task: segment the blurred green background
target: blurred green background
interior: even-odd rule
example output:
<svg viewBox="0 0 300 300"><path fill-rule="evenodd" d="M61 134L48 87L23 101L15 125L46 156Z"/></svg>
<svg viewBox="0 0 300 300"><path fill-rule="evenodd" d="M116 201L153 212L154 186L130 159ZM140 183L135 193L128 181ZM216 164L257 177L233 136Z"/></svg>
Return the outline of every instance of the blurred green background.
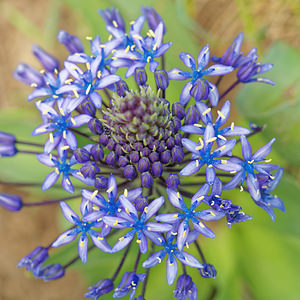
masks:
<svg viewBox="0 0 300 300"><path fill-rule="evenodd" d="M31 44L36 43L63 60L68 53L56 41L57 29L64 29L81 37L99 34L105 40L108 36L104 29L104 23L97 13L97 9L114 6L119 8L128 22L140 15L140 5L152 5L163 17L167 27L166 39L174 43L167 55L167 69L181 65L178 55L182 50L194 55L208 42L214 55L221 54L241 30L246 34L243 48L244 54L255 45L264 62L272 62L276 66L267 76L276 81L276 87L258 84L245 86L227 95L234 103L232 117L236 123L246 124L250 120L267 127L262 135L253 137L254 150L260 147L275 135L277 139L272 153L273 162L283 165L286 171L276 192L285 202L287 213L276 212L276 223L272 222L267 214L253 203L246 194L238 192L230 193L230 199L243 206L247 214L253 216L253 220L227 228L224 221L217 222L214 228L216 235L214 241L203 237L199 241L209 262L215 265L218 272L217 279L203 279L192 269L191 273L198 287L198 299L239 300L300 299L300 229L299 225L300 201L299 169L300 163L300 51L300 4L298 0L234 0L165 0L153 1L55 0L44 1L36 0L0 0L0 75L0 130L10 131L26 140L31 140L30 133L39 123L40 118L32 104L25 100L30 89L14 80L11 74L19 61L39 67L31 54ZM98 251L92 252L86 265L76 264L63 279L45 284L27 276L15 267L19 259L38 245L44 245L56 237L64 225L59 216L57 207L50 207L47 211L42 209L24 210L15 215L1 210L0 223L0 235L2 239L0 250L0 300L25 299L82 299L87 287L102 278L109 277L117 264L120 254L100 256ZM29 157L0 160L0 178L4 180L42 180L49 170ZM172 299L173 286L169 287L165 282L165 263L151 270L146 299ZM0 185L0 191L21 192L24 198L31 201L60 196L57 192L42 193L33 189L20 190ZM76 244L63 250L62 261L75 255ZM178 101L178 86L174 84L169 95L171 101ZM229 80L222 82L221 88L231 83L234 78L229 76ZM112 299L110 295L100 299Z"/></svg>

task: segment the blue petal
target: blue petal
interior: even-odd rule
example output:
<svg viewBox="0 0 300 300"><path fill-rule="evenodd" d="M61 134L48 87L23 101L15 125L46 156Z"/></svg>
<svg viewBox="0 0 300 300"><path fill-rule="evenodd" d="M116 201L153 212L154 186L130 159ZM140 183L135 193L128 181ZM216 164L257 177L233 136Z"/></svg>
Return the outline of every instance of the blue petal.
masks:
<svg viewBox="0 0 300 300"><path fill-rule="evenodd" d="M144 261L142 266L145 268L149 268L153 267L159 263L161 263L165 256L166 256L166 252L164 249L159 251L153 254L145 261Z"/></svg>
<svg viewBox="0 0 300 300"><path fill-rule="evenodd" d="M144 219L145 222L151 218L152 218L153 215L156 214L163 204L164 202L164 197L162 196L158 198L154 200L153 200L147 208L146 217Z"/></svg>
<svg viewBox="0 0 300 300"><path fill-rule="evenodd" d="M187 252L183 251L182 251L180 256L177 254L176 256L178 260L182 262L182 263L191 267L198 268L202 268L203 266L195 257Z"/></svg>
<svg viewBox="0 0 300 300"><path fill-rule="evenodd" d="M113 246L112 251L113 253L121 250L127 246L132 240L135 234L135 232L136 231L132 230L125 235L125 236L120 238L117 243Z"/></svg>
<svg viewBox="0 0 300 300"><path fill-rule="evenodd" d="M179 56L180 58L183 62L188 68L192 68L195 67L195 61L194 59L189 53L181 52Z"/></svg>
<svg viewBox="0 0 300 300"><path fill-rule="evenodd" d="M172 229L172 225L168 224L164 224L158 223L148 222L147 225L147 230L151 232L166 232L171 230Z"/></svg>
<svg viewBox="0 0 300 300"><path fill-rule="evenodd" d="M248 173L247 176L246 181L248 189L250 194L253 199L253 200L258 201L261 197L260 191L257 178L256 176L250 173Z"/></svg>
<svg viewBox="0 0 300 300"><path fill-rule="evenodd" d="M45 179L44 184L43 182L42 189L43 191L49 189L58 179L60 175L60 173L58 174L57 175L56 171L52 171L54 172L49 173Z"/></svg>
<svg viewBox="0 0 300 300"><path fill-rule="evenodd" d="M95 246L101 250L102 251L108 253L112 253L112 249L110 245L108 243L104 237L103 239L102 233L97 232L92 230L92 231L89 232L92 240Z"/></svg>
<svg viewBox="0 0 300 300"><path fill-rule="evenodd" d="M215 235L213 231L207 227L204 223L200 221L196 222L193 221L194 228L203 235L210 238L215 238Z"/></svg>
<svg viewBox="0 0 300 300"><path fill-rule="evenodd" d="M213 165L210 165L206 167L206 180L209 185L212 185L215 179L215 171L213 167Z"/></svg>
<svg viewBox="0 0 300 300"><path fill-rule="evenodd" d="M205 45L200 51L197 58L198 70L202 70L208 63L209 62L210 54L209 45Z"/></svg>
<svg viewBox="0 0 300 300"><path fill-rule="evenodd" d="M201 164L195 160L196 161L193 161L187 164L179 173L180 175L184 176L188 176L193 174L199 171L201 167L204 164Z"/></svg>
<svg viewBox="0 0 300 300"><path fill-rule="evenodd" d="M179 193L179 196L177 191L173 189L167 188L167 195L169 200L174 207L181 209L181 205L179 199L179 198L182 199L181 195Z"/></svg>
<svg viewBox="0 0 300 300"><path fill-rule="evenodd" d="M190 91L192 87L192 83L190 82L189 82L185 84L181 92L180 97L180 104L185 105L189 102L190 98L191 98Z"/></svg>
<svg viewBox="0 0 300 300"><path fill-rule="evenodd" d="M199 147L199 144L193 141L186 138L183 138L181 141L183 146L189 151L195 153L197 155L199 155L199 150L196 150L197 147Z"/></svg>
<svg viewBox="0 0 300 300"><path fill-rule="evenodd" d="M81 234L81 235L78 241L78 252L81 259L83 263L85 263L87 262L88 248L88 238L85 234Z"/></svg>
<svg viewBox="0 0 300 300"><path fill-rule="evenodd" d="M106 76L100 79L100 80L97 86L97 89L102 89L108 87L108 86L117 82L121 80L120 76L116 75L109 75L107 76Z"/></svg>
<svg viewBox="0 0 300 300"><path fill-rule="evenodd" d="M69 222L75 225L79 225L77 224L80 223L80 219L79 217L66 202L61 201L60 204L61 209L64 216Z"/></svg>
<svg viewBox="0 0 300 300"><path fill-rule="evenodd" d="M56 248L69 243L73 241L77 236L79 232L76 227L75 229L71 229L66 231L59 236L53 243L51 246L52 247Z"/></svg>
<svg viewBox="0 0 300 300"><path fill-rule="evenodd" d="M192 205L195 201L202 201L197 199L200 199L198 198L204 199L203 195L204 196L207 195L210 187L209 186L206 182L205 184L203 184L200 188L194 195L191 200Z"/></svg>
<svg viewBox="0 0 300 300"><path fill-rule="evenodd" d="M169 80L178 80L183 81L181 80L186 80L187 78L184 74L183 76L183 71L177 68L174 68L169 71L168 72L168 76Z"/></svg>
<svg viewBox="0 0 300 300"><path fill-rule="evenodd" d="M209 82L208 82L210 89L209 95L208 97L212 106L214 107L217 106L217 105L219 101L219 95L217 87L213 84Z"/></svg>
<svg viewBox="0 0 300 300"><path fill-rule="evenodd" d="M246 161L251 160L252 160L252 148L249 142L245 136L243 134L240 138L242 151L243 156Z"/></svg>
<svg viewBox="0 0 300 300"><path fill-rule="evenodd" d="M253 154L252 159L257 160L261 160L263 159L271 152L273 143L275 142L275 138L272 139L272 140L265 145L259 149Z"/></svg>
<svg viewBox="0 0 300 300"><path fill-rule="evenodd" d="M160 222L169 223L173 224L179 221L180 220L180 216L179 218L178 213L169 213L165 214L161 214L155 217L155 220Z"/></svg>
<svg viewBox="0 0 300 300"><path fill-rule="evenodd" d="M203 75L212 76L224 75L229 73L233 71L234 69L233 67L229 66L225 66L220 64L216 64L211 66L201 73L203 73Z"/></svg>
<svg viewBox="0 0 300 300"><path fill-rule="evenodd" d="M168 285L172 285L174 281L176 278L178 270L178 265L176 260L173 256L169 255L167 261L167 281Z"/></svg>
<svg viewBox="0 0 300 300"><path fill-rule="evenodd" d="M181 251L184 247L186 243L187 238L189 233L189 228L187 223L187 227L185 223L186 222L181 222L178 228L178 232L177 239L178 249Z"/></svg>

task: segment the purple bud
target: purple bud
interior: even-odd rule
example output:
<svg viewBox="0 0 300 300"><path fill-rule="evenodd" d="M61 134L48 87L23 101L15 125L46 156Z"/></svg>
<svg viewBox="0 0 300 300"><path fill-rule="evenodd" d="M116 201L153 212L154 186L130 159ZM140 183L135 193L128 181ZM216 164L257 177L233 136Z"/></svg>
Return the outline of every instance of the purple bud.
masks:
<svg viewBox="0 0 300 300"><path fill-rule="evenodd" d="M171 158L171 154L170 150L167 150L163 152L160 155L160 159L163 164L166 164L170 162Z"/></svg>
<svg viewBox="0 0 300 300"><path fill-rule="evenodd" d="M139 142L138 142L134 144L134 149L138 151L142 151L143 147L144 147L143 143Z"/></svg>
<svg viewBox="0 0 300 300"><path fill-rule="evenodd" d="M117 154L116 156L115 152L111 152L107 154L105 158L105 161L108 165L113 166L114 166L117 160Z"/></svg>
<svg viewBox="0 0 300 300"><path fill-rule="evenodd" d="M166 90L169 85L168 73L167 72L163 70L158 70L160 71L155 71L155 80L157 88L162 90Z"/></svg>
<svg viewBox="0 0 300 300"><path fill-rule="evenodd" d="M182 120L185 116L185 110L183 106L184 105L182 105L178 102L174 103L173 102L172 108L172 112L173 116L175 116L180 120Z"/></svg>
<svg viewBox="0 0 300 300"><path fill-rule="evenodd" d="M124 155L125 153L123 150L121 145L119 144L118 143L115 147L115 151L118 156Z"/></svg>
<svg viewBox="0 0 300 300"><path fill-rule="evenodd" d="M38 278L43 279L45 282L61 278L62 277L65 275L65 269L59 264L54 264L50 265L44 266L39 266L39 267L33 270L33 275Z"/></svg>
<svg viewBox="0 0 300 300"><path fill-rule="evenodd" d="M157 149L158 152L162 152L166 149L166 145L165 141L161 141Z"/></svg>
<svg viewBox="0 0 300 300"><path fill-rule="evenodd" d="M128 153L132 151L131 147L129 146L131 145L125 144L122 146L125 152Z"/></svg>
<svg viewBox="0 0 300 300"><path fill-rule="evenodd" d="M176 299L188 299L186 298L193 299L197 299L197 288L195 284L190 276L186 274L181 274L183 275L179 276L177 282L176 287L174 291L174 297L176 297Z"/></svg>
<svg viewBox="0 0 300 300"><path fill-rule="evenodd" d="M141 184L143 187L150 188L153 184L153 179L150 173L149 172L145 172L141 174Z"/></svg>
<svg viewBox="0 0 300 300"><path fill-rule="evenodd" d="M159 156L158 152L152 152L149 156L150 161L153 162L158 161L159 160Z"/></svg>
<svg viewBox="0 0 300 300"><path fill-rule="evenodd" d="M39 88L45 85L45 83L42 75L36 69L26 64L22 63L17 66L17 67L13 74L14 77L19 81L37 88Z"/></svg>
<svg viewBox="0 0 300 300"><path fill-rule="evenodd" d="M81 104L81 105L77 107L77 111L78 109L80 113L89 115L90 116L94 117L96 114L96 109L94 105L90 102L89 101L85 101L85 102Z"/></svg>
<svg viewBox="0 0 300 300"><path fill-rule="evenodd" d="M188 125L198 123L198 122L200 118L198 111L195 106L190 106L187 111L186 116L185 114L185 119L184 121L186 125Z"/></svg>
<svg viewBox="0 0 300 300"><path fill-rule="evenodd" d="M116 143L115 142L111 137L108 141L107 145L106 146L108 149L113 151L115 148Z"/></svg>
<svg viewBox="0 0 300 300"><path fill-rule="evenodd" d="M116 90L117 94L121 97L125 97L126 96L126 92L130 91L129 90L129 89L125 81L121 80L116 83Z"/></svg>
<svg viewBox="0 0 300 300"><path fill-rule="evenodd" d="M144 157L140 159L138 163L138 171L141 172L145 172L149 170L150 166L150 162L148 158Z"/></svg>
<svg viewBox="0 0 300 300"><path fill-rule="evenodd" d="M4 132L0 131L0 144L12 144L14 145L16 141L16 139L14 135Z"/></svg>
<svg viewBox="0 0 300 300"><path fill-rule="evenodd" d="M10 144L5 144L0 142L0 158L3 157L11 157L17 154L18 150L17 149L14 145Z"/></svg>
<svg viewBox="0 0 300 300"><path fill-rule="evenodd" d="M175 143L175 140L172 136L168 138L166 142L166 146L170 149L172 149L174 147Z"/></svg>
<svg viewBox="0 0 300 300"><path fill-rule="evenodd" d="M153 163L153 164L151 168L152 175L155 177L159 177L161 176L163 172L163 168L161 163L160 162L157 162Z"/></svg>
<svg viewBox="0 0 300 300"><path fill-rule="evenodd" d="M89 161L90 159L90 152L87 150L83 148L79 148L75 150L74 153L76 159L79 163L83 163Z"/></svg>
<svg viewBox="0 0 300 300"><path fill-rule="evenodd" d="M54 72L54 71L59 69L59 61L51 55L45 51L41 48L36 45L34 45L33 48L33 53L38 59L46 70L50 72Z"/></svg>
<svg viewBox="0 0 300 300"><path fill-rule="evenodd" d="M103 176L99 175L98 174L95 178L95 187L101 189L106 189L108 185L108 179Z"/></svg>
<svg viewBox="0 0 300 300"><path fill-rule="evenodd" d="M75 36L70 34L67 32L63 30L60 30L57 35L58 42L64 44L67 49L71 54L84 52L84 49L82 44L79 38Z"/></svg>
<svg viewBox="0 0 300 300"><path fill-rule="evenodd" d="M137 174L135 166L131 165L127 165L126 167L125 165L124 172L124 176L129 179L132 180L135 178L136 178Z"/></svg>
<svg viewBox="0 0 300 300"><path fill-rule="evenodd" d="M101 16L108 26L115 27L124 32L125 30L125 23L118 9L114 8L109 9L108 7L107 9L103 10L99 9L101 10L98 11Z"/></svg>
<svg viewBox="0 0 300 300"><path fill-rule="evenodd" d="M108 142L108 137L106 133L104 132L100 135L99 140L100 144L103 144L101 145L106 146Z"/></svg>
<svg viewBox="0 0 300 300"><path fill-rule="evenodd" d="M138 86L144 86L146 84L147 80L147 75L146 71L142 68L137 68L135 71L134 77L136 82Z"/></svg>
<svg viewBox="0 0 300 300"><path fill-rule="evenodd" d="M193 96L196 101L204 100L208 98L209 92L210 91L208 83L206 81L199 79L193 84L191 91L190 90L190 95Z"/></svg>
<svg viewBox="0 0 300 300"><path fill-rule="evenodd" d="M175 144L179 146L182 146L182 135L179 133L178 132L175 136Z"/></svg>
<svg viewBox="0 0 300 300"><path fill-rule="evenodd" d="M48 258L49 257L48 252L48 248L45 248L40 246L36 248L30 253L26 256L21 259L17 265L18 268L26 267L27 272L28 271L32 271L38 267L45 262Z"/></svg>
<svg viewBox="0 0 300 300"><path fill-rule="evenodd" d="M99 135L103 133L103 128L102 124L98 119L94 118L92 119L88 122L88 126L92 133L96 135Z"/></svg>
<svg viewBox="0 0 300 300"><path fill-rule="evenodd" d="M0 193L0 206L1 206L8 210L13 211L19 211L22 207L23 205L21 197L17 195L13 194Z"/></svg>
<svg viewBox="0 0 300 300"><path fill-rule="evenodd" d="M136 198L133 203L134 203L135 207L139 212L143 212L145 207L148 205L148 198L143 196L139 196L141 197Z"/></svg>
<svg viewBox="0 0 300 300"><path fill-rule="evenodd" d="M94 145L90 150L90 152L92 156L95 161L99 161L103 160L104 156L104 152L101 146L101 145L97 144L99 145Z"/></svg>
<svg viewBox="0 0 300 300"><path fill-rule="evenodd" d="M215 280L217 272L216 271L215 267L213 265L204 263L203 265L204 267L200 269L199 268L200 274L203 278L214 278Z"/></svg>
<svg viewBox="0 0 300 300"><path fill-rule="evenodd" d="M157 140L155 140L155 141L151 143L148 147L152 150L155 148L156 149L157 149L159 145L159 141Z"/></svg>
<svg viewBox="0 0 300 300"><path fill-rule="evenodd" d="M180 182L179 175L175 173L170 173L167 178L166 181L167 186L168 188L177 189L180 184Z"/></svg>
<svg viewBox="0 0 300 300"><path fill-rule="evenodd" d="M90 178L95 178L96 173L100 172L100 168L97 166L95 162L86 162L80 169L80 171L85 178L89 177Z"/></svg>
<svg viewBox="0 0 300 300"><path fill-rule="evenodd" d="M84 296L87 298L96 299L100 298L99 297L108 293L114 289L114 285L112 280L108 279L101 279L101 280L92 286L88 288L90 290Z"/></svg>
<svg viewBox="0 0 300 300"><path fill-rule="evenodd" d="M258 130L262 127L258 125L253 122L249 122L249 126L251 130Z"/></svg>
<svg viewBox="0 0 300 300"><path fill-rule="evenodd" d="M141 9L143 14L145 17L149 27L152 31L155 31L160 22L164 23L161 17L154 8L150 7L142 7ZM166 30L164 24L163 29L163 34L165 34Z"/></svg>
<svg viewBox="0 0 300 300"><path fill-rule="evenodd" d="M173 132L177 132L182 125L180 120L176 117L174 117L173 120ZM171 130L171 125L170 128Z"/></svg>
<svg viewBox="0 0 300 300"><path fill-rule="evenodd" d="M120 156L119 155L118 164L120 167L125 167L129 162L128 158L125 156Z"/></svg>
<svg viewBox="0 0 300 300"><path fill-rule="evenodd" d="M139 160L140 156L138 151L134 151L130 153L129 156L131 162L133 163L137 163Z"/></svg>
<svg viewBox="0 0 300 300"><path fill-rule="evenodd" d="M183 147L177 146L175 146L172 150L172 158L175 163L179 163L183 161L184 157L184 152L182 148Z"/></svg>
<svg viewBox="0 0 300 300"><path fill-rule="evenodd" d="M151 151L148 147L146 147L142 149L141 153L143 157L146 157L150 155Z"/></svg>

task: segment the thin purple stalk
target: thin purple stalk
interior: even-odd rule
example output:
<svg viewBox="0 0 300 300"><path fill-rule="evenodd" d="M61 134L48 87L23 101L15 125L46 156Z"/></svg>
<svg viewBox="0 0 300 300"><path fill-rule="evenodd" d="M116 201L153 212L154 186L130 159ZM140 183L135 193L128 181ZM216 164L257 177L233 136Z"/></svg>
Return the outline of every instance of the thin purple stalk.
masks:
<svg viewBox="0 0 300 300"><path fill-rule="evenodd" d="M130 249L132 243L130 243L127 247L119 264L115 272L111 278L112 281L114 281L118 275L125 261Z"/></svg>
<svg viewBox="0 0 300 300"><path fill-rule="evenodd" d="M140 295L144 298L145 298L146 286L147 286L150 270L152 268L147 268L146 272L146 276L144 281L142 289L142 294ZM155 245L154 244L153 242L152 244L151 250L148 257L148 258L153 254Z"/></svg>
<svg viewBox="0 0 300 300"><path fill-rule="evenodd" d="M218 88L218 86L222 80L224 75L220 75L222 76L219 76L217 81L216 82L215 84Z"/></svg>
<svg viewBox="0 0 300 300"><path fill-rule="evenodd" d="M23 206L26 207L38 206L47 205L56 204L62 201L65 201L75 199L81 197L81 195L79 194L77 195L76 195L64 198L52 200L49 200L41 202L27 202L23 203Z"/></svg>
<svg viewBox="0 0 300 300"><path fill-rule="evenodd" d="M29 151L25 150L18 150L18 153L29 154L33 155L31 154L35 155L38 154L42 154L42 152Z"/></svg>
<svg viewBox="0 0 300 300"><path fill-rule="evenodd" d="M138 254L136 260L133 271L134 272L136 273L138 266L140 260L141 254L140 250L138 250Z"/></svg>
<svg viewBox="0 0 300 300"><path fill-rule="evenodd" d="M79 255L77 256L65 265L64 264L63 268L66 269L72 265L73 264L80 259ZM88 252L94 248L95 248L95 245L91 245L88 249Z"/></svg>
<svg viewBox="0 0 300 300"><path fill-rule="evenodd" d="M219 97L219 102L233 89L241 82L238 80L236 81Z"/></svg>
<svg viewBox="0 0 300 300"><path fill-rule="evenodd" d="M200 255L201 259L203 263L206 263L206 260L199 244L196 239L194 242L194 243Z"/></svg>
<svg viewBox="0 0 300 300"><path fill-rule="evenodd" d="M73 128L69 129L74 133L78 134L94 142L95 143L100 143L94 139L89 135L81 132L80 131Z"/></svg>
<svg viewBox="0 0 300 300"><path fill-rule="evenodd" d="M34 146L36 147L40 147L44 148L44 145L36 143L29 142L25 141L16 140L16 143L24 145Z"/></svg>

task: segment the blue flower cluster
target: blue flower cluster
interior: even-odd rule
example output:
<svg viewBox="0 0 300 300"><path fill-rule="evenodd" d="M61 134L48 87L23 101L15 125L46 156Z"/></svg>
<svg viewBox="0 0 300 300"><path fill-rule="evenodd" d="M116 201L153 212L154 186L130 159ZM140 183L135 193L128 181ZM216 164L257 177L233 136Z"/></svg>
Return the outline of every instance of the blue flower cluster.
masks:
<svg viewBox="0 0 300 300"><path fill-rule="evenodd" d="M172 43L163 41L166 27L161 17L152 7L142 7L142 16L131 22L128 31L121 15L115 8L98 11L106 23L106 28L110 35L108 41L102 41L99 36L86 38L90 41L90 49L85 51L79 38L62 30L58 34L58 39L70 53L62 65L54 56L35 45L32 51L43 67L41 72L26 64L20 64L14 73L15 78L33 88L27 101L35 101L35 105L41 115L42 123L32 132L33 136L47 134L47 139L43 145L23 142L8 133L0 132L0 156L13 156L26 151L18 148L25 144L40 148L42 152L32 151L40 162L52 170L41 185L43 190L49 189L62 177L62 189L71 194L79 189L72 182L74 178L84 184L80 194L42 203L26 203L17 195L0 193L0 205L11 211L18 211L24 206L46 205L54 202L59 203L64 217L71 226L46 247L39 246L19 262L18 267L25 267L37 277L47 281L62 277L69 266L79 260L86 264L89 252L96 248L103 252L111 254L124 250L123 257L111 278L103 279L91 286L84 297L96 299L114 290L113 298L121 298L129 294L129 299L133 299L139 285L143 285L137 300L144 299L150 268L166 260L167 282L171 286L176 279L180 265L183 273L178 277L174 295L178 299L197 299L197 286L187 272L186 267L197 268L202 278L216 278L215 267L207 263L198 242L199 237L215 238L215 234L207 223L225 218L228 226L251 219L238 205L227 199L223 192L237 188L245 192L275 220L273 207L284 211L284 205L280 198L271 194L279 182L283 171L279 165L271 164L268 157L275 139L253 153L249 140L251 135L261 131L260 127L245 128L229 122L231 101L222 102L229 91L238 84L257 81L273 84L271 80L254 76L269 70L273 66L259 64L255 48L245 55L240 51L243 37L240 33L222 57L211 57L214 64L210 64L210 49L208 44L200 50L196 61L189 53L181 52L180 58L188 70L175 69L165 70L165 55ZM49 251L72 242L78 237L78 257L65 264L47 264ZM171 80L187 81L178 95L178 102L170 103L165 96ZM124 273L117 288L115 284L131 247L138 247L138 254L132 268ZM219 84L222 77L236 70L237 81L219 96ZM117 72L126 68L125 78L133 76L138 88L134 92ZM66 203L76 198L81 198L77 215L75 206ZM156 87L151 87L148 83L148 76L154 76ZM189 247L195 247L199 253L195 256L189 253ZM145 21L149 25L145 35L143 28ZM213 76L220 76L216 83L211 82ZM240 149L241 144L242 157L235 155Z"/></svg>

